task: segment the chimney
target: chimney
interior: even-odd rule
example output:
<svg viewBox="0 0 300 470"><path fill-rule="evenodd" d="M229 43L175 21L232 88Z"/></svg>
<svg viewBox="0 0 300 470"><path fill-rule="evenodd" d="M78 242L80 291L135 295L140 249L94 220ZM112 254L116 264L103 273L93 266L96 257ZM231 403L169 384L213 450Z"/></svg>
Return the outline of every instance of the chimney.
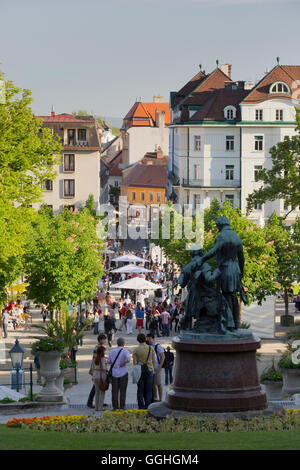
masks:
<svg viewBox="0 0 300 470"><path fill-rule="evenodd" d="M232 64L222 64L220 67L221 71L224 73L231 79L231 72Z"/></svg>
<svg viewBox="0 0 300 470"><path fill-rule="evenodd" d="M153 102L158 103L164 102L164 97L162 96L156 95L154 96L153 97Z"/></svg>
<svg viewBox="0 0 300 470"><path fill-rule="evenodd" d="M155 126L158 127L159 127L160 121L159 116L160 118L159 113L159 112L158 108L156 108L155 113Z"/></svg>
<svg viewBox="0 0 300 470"><path fill-rule="evenodd" d="M51 117L54 117L55 116L54 105L52 105L51 112Z"/></svg>
<svg viewBox="0 0 300 470"><path fill-rule="evenodd" d="M159 145L156 151L156 157L157 159L162 158L164 157L163 152L160 146Z"/></svg>
<svg viewBox="0 0 300 470"><path fill-rule="evenodd" d="M159 124L161 128L164 128L165 126L165 112L163 111L161 111L159 119Z"/></svg>

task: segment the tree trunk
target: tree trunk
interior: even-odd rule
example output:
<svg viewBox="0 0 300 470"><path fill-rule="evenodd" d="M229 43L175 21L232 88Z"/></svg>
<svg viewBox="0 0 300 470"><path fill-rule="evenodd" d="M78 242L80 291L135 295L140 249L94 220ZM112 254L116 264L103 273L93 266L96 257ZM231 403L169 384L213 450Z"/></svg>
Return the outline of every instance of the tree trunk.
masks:
<svg viewBox="0 0 300 470"><path fill-rule="evenodd" d="M284 297L285 311L285 315L288 315L289 313L289 305L288 292L286 288L284 290Z"/></svg>

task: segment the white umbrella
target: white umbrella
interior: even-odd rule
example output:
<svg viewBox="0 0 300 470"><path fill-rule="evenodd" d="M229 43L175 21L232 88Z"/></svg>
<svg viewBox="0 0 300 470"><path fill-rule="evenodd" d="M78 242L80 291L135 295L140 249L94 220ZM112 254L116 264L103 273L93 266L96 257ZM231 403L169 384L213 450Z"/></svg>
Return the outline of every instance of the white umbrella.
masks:
<svg viewBox="0 0 300 470"><path fill-rule="evenodd" d="M129 255L123 255L116 258L112 259L112 261L119 262L143 262L148 261L144 259L136 256L132 254L127 254Z"/></svg>
<svg viewBox="0 0 300 470"><path fill-rule="evenodd" d="M112 285L109 287L114 288L128 289L139 290L154 290L161 289L164 287L163 286L148 281L139 277L135 277Z"/></svg>
<svg viewBox="0 0 300 470"><path fill-rule="evenodd" d="M111 270L110 272L113 273L145 273L154 272L150 270L143 267L132 264L128 264L130 265L123 266L119 268Z"/></svg>

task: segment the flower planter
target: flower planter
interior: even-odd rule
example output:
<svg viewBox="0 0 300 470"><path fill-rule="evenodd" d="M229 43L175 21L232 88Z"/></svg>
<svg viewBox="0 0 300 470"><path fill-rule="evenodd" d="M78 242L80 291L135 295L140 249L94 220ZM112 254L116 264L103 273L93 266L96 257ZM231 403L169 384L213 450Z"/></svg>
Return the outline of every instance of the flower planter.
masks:
<svg viewBox="0 0 300 470"><path fill-rule="evenodd" d="M281 399L282 395L283 381L272 381L270 380L266 381L266 380L262 382L264 386L267 396L268 401L276 401Z"/></svg>
<svg viewBox="0 0 300 470"><path fill-rule="evenodd" d="M282 390L283 394L293 395L294 394L300 393L300 368L298 369L281 369L280 372L282 373L283 377L283 388Z"/></svg>
<svg viewBox="0 0 300 470"><path fill-rule="evenodd" d="M59 365L60 360L62 353L61 351L39 351L38 353L40 364L40 372L41 376L45 378L45 386L41 390L37 398L38 401L49 402L63 402L63 390L57 387L56 383L56 379L60 376L61 372Z"/></svg>

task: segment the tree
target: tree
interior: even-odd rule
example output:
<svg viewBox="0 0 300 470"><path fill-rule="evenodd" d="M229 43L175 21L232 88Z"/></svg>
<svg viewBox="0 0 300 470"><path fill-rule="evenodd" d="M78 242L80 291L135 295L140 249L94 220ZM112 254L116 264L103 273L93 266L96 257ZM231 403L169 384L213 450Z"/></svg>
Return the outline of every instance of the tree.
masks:
<svg viewBox="0 0 300 470"><path fill-rule="evenodd" d="M237 208L232 206L230 202L226 201L222 208L214 204L210 209L205 211L204 222L204 226L212 226L210 230L205 230L203 247L205 252L209 251L213 246L218 233L217 226L211 221L221 215L227 216L233 229L241 238L243 245L245 258L245 262L243 284L247 291L248 297L250 302L255 300L260 303L269 295L275 294L277 288L274 278L277 270L273 244L266 239L263 229L245 216L241 214L241 211ZM191 242L196 241L197 236L192 240L188 240L185 236L180 239L176 239L171 231L171 239L163 239L161 229L158 239L151 240L163 249L166 255L177 263L187 264L191 259L187 246ZM179 214L175 214L172 230L174 230L174 224L178 226L183 223L183 219ZM214 259L209 261L213 269L216 267L216 263ZM196 225L195 220L193 222L194 228Z"/></svg>
<svg viewBox="0 0 300 470"><path fill-rule="evenodd" d="M258 180L265 184L247 197L247 210L248 214L254 208L256 204L262 204L268 201L273 201L279 199L283 199L286 207L290 206L285 215L285 219L288 214L297 208L300 204L300 161L299 157L300 153L300 107L296 111L296 135L291 137L286 136L283 141L270 148L270 152L272 161L272 169L263 169L258 172Z"/></svg>
<svg viewBox="0 0 300 470"><path fill-rule="evenodd" d="M27 289L29 297L33 299L38 303L46 304L50 310L59 310L62 302L80 303L87 298L91 298L97 292L97 282L103 273L103 267L101 251L104 243L97 237L95 220L86 209L76 213L72 213L66 209L57 215L50 215L43 208L32 225L32 229L25 257L26 274L29 285Z"/></svg>
<svg viewBox="0 0 300 470"><path fill-rule="evenodd" d="M276 261L277 261L277 270L275 279L279 288L284 290L285 314L288 315L289 311L289 307L288 290L292 285L295 280L297 280L297 269L299 275L299 248L295 243L288 228L284 225L278 215L274 212L268 221L264 228L267 240L274 245Z"/></svg>
<svg viewBox="0 0 300 470"><path fill-rule="evenodd" d="M30 229L30 224L34 216L34 210L29 208L31 204L40 200L42 195L42 186L48 178L52 180L57 176L52 166L59 162L59 154L63 150L58 137L52 135L50 129L43 129L41 120L33 116L30 106L32 100L31 91L15 87L12 81L4 81L3 75L0 71L0 78L5 82L5 103L0 105L0 305L4 304L6 287L14 281L22 272L22 257L25 247L27 234Z"/></svg>

